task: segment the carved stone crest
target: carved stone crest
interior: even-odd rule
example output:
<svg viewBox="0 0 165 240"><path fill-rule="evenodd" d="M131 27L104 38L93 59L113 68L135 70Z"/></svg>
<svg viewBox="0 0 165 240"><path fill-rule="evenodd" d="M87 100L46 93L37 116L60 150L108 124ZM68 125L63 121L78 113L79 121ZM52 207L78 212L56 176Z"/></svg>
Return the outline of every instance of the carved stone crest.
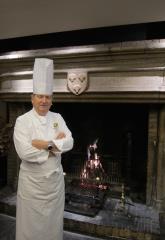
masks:
<svg viewBox="0 0 165 240"><path fill-rule="evenodd" d="M68 72L67 85L69 90L76 95L78 95L85 91L87 87L88 83L87 78L87 72L70 72L69 74Z"/></svg>

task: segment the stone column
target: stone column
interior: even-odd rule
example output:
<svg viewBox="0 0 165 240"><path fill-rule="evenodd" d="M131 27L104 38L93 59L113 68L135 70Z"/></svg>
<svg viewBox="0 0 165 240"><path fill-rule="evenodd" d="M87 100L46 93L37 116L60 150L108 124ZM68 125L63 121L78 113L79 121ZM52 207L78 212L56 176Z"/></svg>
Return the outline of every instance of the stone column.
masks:
<svg viewBox="0 0 165 240"><path fill-rule="evenodd" d="M164 212L165 210L165 105L164 105L160 107L159 119L158 136L158 153L157 169L157 173L156 190L156 202L155 200L156 205L159 210Z"/></svg>
<svg viewBox="0 0 165 240"><path fill-rule="evenodd" d="M157 107L152 107L149 109L148 122L148 153L147 172L147 181L146 190L147 188L146 195L146 203L149 205L154 205L154 203L156 199L156 193L157 173L157 157L158 139L158 127L159 111Z"/></svg>

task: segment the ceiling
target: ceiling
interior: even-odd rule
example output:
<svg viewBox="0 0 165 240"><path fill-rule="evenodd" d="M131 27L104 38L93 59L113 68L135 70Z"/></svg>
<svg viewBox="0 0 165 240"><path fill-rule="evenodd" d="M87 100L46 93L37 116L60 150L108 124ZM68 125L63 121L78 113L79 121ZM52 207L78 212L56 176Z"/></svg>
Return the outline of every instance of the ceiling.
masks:
<svg viewBox="0 0 165 240"><path fill-rule="evenodd" d="M76 30L104 27L116 26L132 24L165 21L165 1L163 0L112 0L0 0L0 39L4 39L36 35L41 34L62 32Z"/></svg>

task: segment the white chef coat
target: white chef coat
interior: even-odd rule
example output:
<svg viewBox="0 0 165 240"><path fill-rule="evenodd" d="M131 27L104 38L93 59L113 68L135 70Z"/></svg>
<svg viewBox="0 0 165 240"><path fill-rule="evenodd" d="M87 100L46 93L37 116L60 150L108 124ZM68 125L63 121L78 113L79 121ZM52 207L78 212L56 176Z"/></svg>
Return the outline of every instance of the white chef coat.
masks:
<svg viewBox="0 0 165 240"><path fill-rule="evenodd" d="M21 160L18 185L17 196L16 228L16 240L63 240L63 223L64 201L64 184L63 171L61 163L61 154L73 148L73 139L71 133L64 120L60 114L51 112L49 111L46 116L40 116L34 109L17 118L14 130L14 142L16 150ZM48 141L53 141L59 150L54 156L49 157L49 152L46 150L38 150L37 148L33 147L31 143L33 139L40 139ZM65 132L66 137L62 139L55 139L59 132Z"/></svg>

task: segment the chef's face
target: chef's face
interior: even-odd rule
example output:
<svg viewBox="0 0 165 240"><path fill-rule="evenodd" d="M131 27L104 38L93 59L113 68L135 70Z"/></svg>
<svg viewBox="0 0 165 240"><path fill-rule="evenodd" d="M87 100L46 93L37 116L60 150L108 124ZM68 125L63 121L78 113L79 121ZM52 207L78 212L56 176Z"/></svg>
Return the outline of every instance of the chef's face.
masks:
<svg viewBox="0 0 165 240"><path fill-rule="evenodd" d="M31 101L32 101L33 106L37 113L42 116L46 115L50 108L52 104L52 95L43 95L33 94L32 97Z"/></svg>

